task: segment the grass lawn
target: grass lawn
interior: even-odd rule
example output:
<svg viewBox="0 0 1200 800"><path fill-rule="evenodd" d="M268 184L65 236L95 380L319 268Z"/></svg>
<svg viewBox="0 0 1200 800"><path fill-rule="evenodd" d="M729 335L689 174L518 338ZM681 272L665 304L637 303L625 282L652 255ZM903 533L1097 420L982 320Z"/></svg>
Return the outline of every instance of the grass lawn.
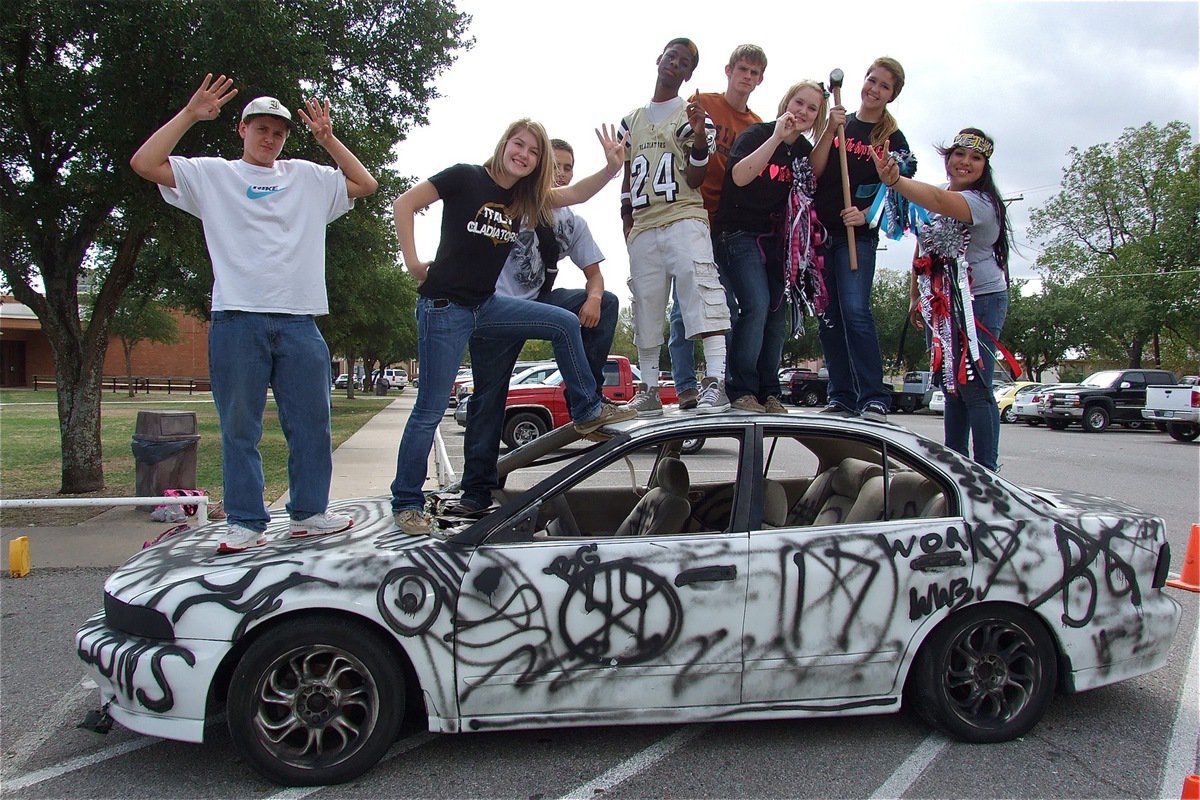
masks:
<svg viewBox="0 0 1200 800"><path fill-rule="evenodd" d="M61 483L61 450L55 393L48 391L0 390L0 496L11 498L55 498ZM218 500L222 495L220 435L216 412L209 394L185 395L158 393L131 399L121 394L105 394L102 401L102 446L106 496L135 496L135 462L130 448L138 410L195 411L200 439L197 455L197 485ZM268 503L287 490L287 449L272 401L268 401L260 450L262 454ZM360 397L349 401L342 393L332 396L332 440L335 448L395 398ZM52 509L15 509L4 512L0 524L32 524L59 525L74 524L104 511L103 507Z"/></svg>

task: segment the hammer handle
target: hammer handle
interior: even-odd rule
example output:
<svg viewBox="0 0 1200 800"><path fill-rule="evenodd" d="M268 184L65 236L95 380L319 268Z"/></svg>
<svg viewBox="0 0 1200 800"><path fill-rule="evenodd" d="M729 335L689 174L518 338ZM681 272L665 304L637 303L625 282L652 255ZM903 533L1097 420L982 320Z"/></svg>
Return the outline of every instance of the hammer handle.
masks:
<svg viewBox="0 0 1200 800"><path fill-rule="evenodd" d="M837 134L840 145L838 149L841 168L841 173L844 203L844 207L848 208L852 205L852 201L848 171L847 148L844 125L838 125ZM854 226L846 225L849 250L849 260L851 271L857 271L858 267L854 230ZM841 89L839 85L831 88L835 105L841 105Z"/></svg>

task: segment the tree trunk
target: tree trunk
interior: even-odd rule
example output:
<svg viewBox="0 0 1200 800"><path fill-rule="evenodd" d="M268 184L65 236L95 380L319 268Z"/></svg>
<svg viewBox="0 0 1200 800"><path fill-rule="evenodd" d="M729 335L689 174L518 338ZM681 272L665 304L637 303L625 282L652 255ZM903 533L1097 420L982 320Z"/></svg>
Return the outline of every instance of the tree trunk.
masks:
<svg viewBox="0 0 1200 800"><path fill-rule="evenodd" d="M122 344L124 355L127 375L128 387L128 397L134 398L136 394L133 379L132 356L133 346L131 342L122 337Z"/></svg>
<svg viewBox="0 0 1200 800"><path fill-rule="evenodd" d="M100 422L100 386L104 347L100 348L99 358L95 352L88 354L80 348L67 346L62 337L52 337L51 341L54 355L62 456L60 493L75 494L99 491L104 488Z"/></svg>
<svg viewBox="0 0 1200 800"><path fill-rule="evenodd" d="M355 350L351 349L346 352L348 381L347 382L347 398L352 400L355 396L354 390L356 355Z"/></svg>
<svg viewBox="0 0 1200 800"><path fill-rule="evenodd" d="M1129 368L1141 369L1142 365L1144 346L1144 341L1139 338L1135 338L1132 342L1129 351Z"/></svg>

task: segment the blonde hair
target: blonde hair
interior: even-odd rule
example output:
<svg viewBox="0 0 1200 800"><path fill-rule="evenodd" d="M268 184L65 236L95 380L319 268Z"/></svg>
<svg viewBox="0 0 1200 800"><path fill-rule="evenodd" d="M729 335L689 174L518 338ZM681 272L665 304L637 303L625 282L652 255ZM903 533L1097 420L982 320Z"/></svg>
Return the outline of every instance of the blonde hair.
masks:
<svg viewBox="0 0 1200 800"><path fill-rule="evenodd" d="M529 175L519 178L512 188L512 200L506 211L515 220L527 220L530 227L539 224L550 225L554 222L551 201L554 173L551 141L542 125L528 118L522 118L511 123L497 143L493 154L483 165L495 178L507 172L504 166L503 155L508 141L522 131L528 131L535 139L539 152L537 165Z"/></svg>
<svg viewBox="0 0 1200 800"><path fill-rule="evenodd" d="M730 68L735 67L739 60L743 60L752 65L759 66L764 73L767 66L767 58L762 48L756 45L750 44L743 44L734 49L730 57L728 65Z"/></svg>
<svg viewBox="0 0 1200 800"><path fill-rule="evenodd" d="M788 106L796 94L803 89L809 88L815 90L821 99L817 114L812 129L812 136L815 141L820 139L828 123L828 97L822 84L813 80L806 79L793 84L785 93L779 104L777 116L782 116L786 111Z"/></svg>
<svg viewBox="0 0 1200 800"><path fill-rule="evenodd" d="M866 75L870 74L873 69L880 68L885 69L893 75L893 92L892 101L898 98L905 83L905 74L902 66L896 59L886 56L875 59L867 70ZM889 139L892 134L899 130L898 122L885 106L881 119L872 129L870 140L871 146L879 146Z"/></svg>

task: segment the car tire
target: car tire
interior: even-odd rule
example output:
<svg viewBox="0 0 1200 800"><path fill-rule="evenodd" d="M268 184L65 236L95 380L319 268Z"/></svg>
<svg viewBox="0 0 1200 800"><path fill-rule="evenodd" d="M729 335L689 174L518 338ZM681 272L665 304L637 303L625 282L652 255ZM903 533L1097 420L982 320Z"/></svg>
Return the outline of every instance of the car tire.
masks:
<svg viewBox="0 0 1200 800"><path fill-rule="evenodd" d="M1017 421L1015 413L1011 405L1004 409L1000 416L1001 422L1011 424Z"/></svg>
<svg viewBox="0 0 1200 800"><path fill-rule="evenodd" d="M684 455L691 455L699 452L705 444L705 437L686 438L683 442L680 451Z"/></svg>
<svg viewBox="0 0 1200 800"><path fill-rule="evenodd" d="M1082 426L1085 432L1096 433L1105 431L1108 427L1110 423L1110 414L1103 406L1095 405L1085 409L1082 421Z"/></svg>
<svg viewBox="0 0 1200 800"><path fill-rule="evenodd" d="M509 448L515 449L534 440L548 432L548 427L542 417L532 412L517 412L507 418L503 430L502 439Z"/></svg>
<svg viewBox="0 0 1200 800"><path fill-rule="evenodd" d="M813 389L809 389L804 392L801 399L804 406L811 407L815 407L821 403L821 399L819 393Z"/></svg>
<svg viewBox="0 0 1200 800"><path fill-rule="evenodd" d="M1200 437L1200 425L1194 424L1186 424L1174 423L1167 425L1167 432L1172 439L1182 442L1190 442Z"/></svg>
<svg viewBox="0 0 1200 800"><path fill-rule="evenodd" d="M330 617L306 618L284 622L253 642L242 656L231 678L226 717L234 750L265 778L285 786L340 784L361 775L377 763L399 735L405 707L405 678L397 659L378 635L364 625Z"/></svg>
<svg viewBox="0 0 1200 800"><path fill-rule="evenodd" d="M1044 421L1048 428L1052 430L1061 431L1067 428L1069 423L1065 420L1057 419L1048 419Z"/></svg>
<svg viewBox="0 0 1200 800"><path fill-rule="evenodd" d="M910 685L917 712L934 727L964 742L989 743L1009 741L1025 734L1043 717L1056 685L1057 658L1053 642L1041 621L1024 609L1011 606L984 605L955 612L937 628L923 644L914 664Z"/></svg>

